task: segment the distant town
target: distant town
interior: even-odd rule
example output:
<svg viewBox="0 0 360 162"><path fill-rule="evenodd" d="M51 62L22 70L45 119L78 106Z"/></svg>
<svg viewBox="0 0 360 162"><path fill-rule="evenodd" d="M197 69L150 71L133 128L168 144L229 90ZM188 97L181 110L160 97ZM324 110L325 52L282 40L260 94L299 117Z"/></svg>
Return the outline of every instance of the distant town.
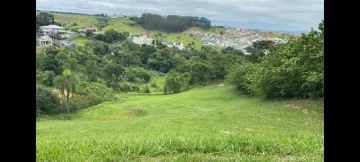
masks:
<svg viewBox="0 0 360 162"><path fill-rule="evenodd" d="M265 40L269 40L273 41L277 44L281 43L285 43L289 40L268 36L262 36L257 33L253 30L251 30L244 28L236 28L225 26L225 32L220 32L220 34L212 32L206 32L191 30L187 33L191 36L200 40L201 44L206 45L212 45L217 47L221 49L228 47L232 47L235 49L240 50L245 54L249 54L245 49L250 46L257 41ZM80 37L86 37L85 33L90 30L95 34L105 34L99 31L97 27L93 26L90 26L86 28L82 28L75 31L64 30L63 27L56 25L49 25L47 26L41 26L39 31L37 35L37 46L50 46L54 45L59 46L76 46L75 42L72 41L73 38ZM153 45L153 41L158 39L153 37L145 33L139 34L130 33L130 35L127 39L138 45L146 44L149 45ZM160 38L159 42L163 43L162 44L172 48L187 49L183 43L177 42L167 42ZM112 19L129 19L129 16L114 14L108 17Z"/></svg>

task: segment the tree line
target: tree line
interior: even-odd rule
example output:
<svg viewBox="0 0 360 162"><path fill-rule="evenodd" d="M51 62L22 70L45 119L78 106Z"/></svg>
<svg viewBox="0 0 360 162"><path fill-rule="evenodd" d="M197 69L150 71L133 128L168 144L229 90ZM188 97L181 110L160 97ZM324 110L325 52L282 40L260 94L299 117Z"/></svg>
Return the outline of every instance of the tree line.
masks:
<svg viewBox="0 0 360 162"><path fill-rule="evenodd" d="M142 25L145 29L150 30L156 30L164 32L181 32L191 27L199 27L205 29L209 29L211 26L211 21L204 17L186 16L172 15L162 16L158 14L146 13L147 14L142 14L140 18L135 17L131 17L130 20L135 20L138 24Z"/></svg>

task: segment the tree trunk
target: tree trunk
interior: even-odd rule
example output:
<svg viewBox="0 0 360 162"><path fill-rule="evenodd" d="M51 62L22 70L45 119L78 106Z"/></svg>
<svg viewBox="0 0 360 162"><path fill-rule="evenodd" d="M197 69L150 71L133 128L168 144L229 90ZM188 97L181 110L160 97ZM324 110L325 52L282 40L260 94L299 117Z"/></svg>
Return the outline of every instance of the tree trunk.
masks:
<svg viewBox="0 0 360 162"><path fill-rule="evenodd" d="M69 115L69 91L67 91L66 99L67 105L67 111Z"/></svg>

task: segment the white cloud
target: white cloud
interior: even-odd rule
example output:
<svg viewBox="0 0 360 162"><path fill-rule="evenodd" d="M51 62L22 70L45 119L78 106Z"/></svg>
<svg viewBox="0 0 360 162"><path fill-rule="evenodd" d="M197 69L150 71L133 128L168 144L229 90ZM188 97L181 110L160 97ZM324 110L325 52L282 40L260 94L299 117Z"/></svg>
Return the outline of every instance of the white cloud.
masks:
<svg viewBox="0 0 360 162"><path fill-rule="evenodd" d="M148 12L161 14L164 15L172 14L207 17L209 19L215 24L223 23L223 25L232 24L237 24L237 26L244 26L252 28L258 28L263 29L266 25L268 29L277 30L300 31L308 31L312 26L317 27L318 23L323 19L324 15L324 0L130 0L50 0L37 0L37 9L64 11L73 12L100 13L112 14L115 13L142 15L148 4Z"/></svg>

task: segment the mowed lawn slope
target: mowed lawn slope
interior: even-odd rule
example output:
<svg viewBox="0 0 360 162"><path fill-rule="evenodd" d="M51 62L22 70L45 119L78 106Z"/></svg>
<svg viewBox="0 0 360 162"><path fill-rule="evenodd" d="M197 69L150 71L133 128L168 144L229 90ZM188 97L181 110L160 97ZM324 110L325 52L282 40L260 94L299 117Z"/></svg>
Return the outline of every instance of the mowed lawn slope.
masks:
<svg viewBox="0 0 360 162"><path fill-rule="evenodd" d="M265 101L258 98L253 98L239 95L233 86L211 85L194 89L176 95L139 95L121 94L117 101L107 102L97 105L68 116L56 116L39 118L37 122L37 145L37 161L184 161L324 161L323 101Z"/></svg>

